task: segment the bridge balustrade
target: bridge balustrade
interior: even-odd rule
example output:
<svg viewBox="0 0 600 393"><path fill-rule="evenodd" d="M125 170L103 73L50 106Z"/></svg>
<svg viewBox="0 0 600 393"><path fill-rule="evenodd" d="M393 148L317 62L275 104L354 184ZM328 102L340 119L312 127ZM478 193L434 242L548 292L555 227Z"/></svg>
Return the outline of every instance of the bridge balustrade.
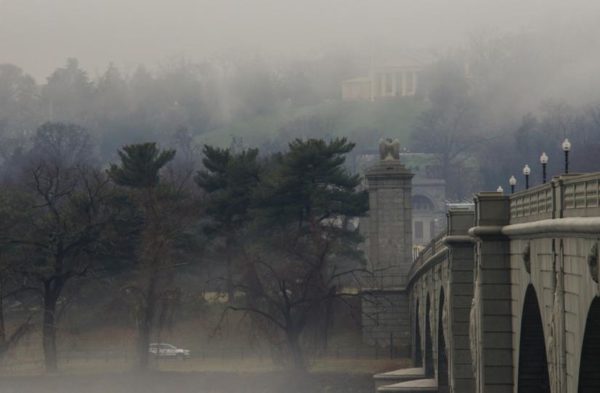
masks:
<svg viewBox="0 0 600 393"><path fill-rule="evenodd" d="M549 183L542 186L535 187L531 189L517 193L511 196L510 200L511 222L520 222L533 221L552 218L555 207L552 189L552 184Z"/></svg>
<svg viewBox="0 0 600 393"><path fill-rule="evenodd" d="M600 172L582 175L574 174L554 178L551 182L518 192L510 196L510 223L512 224L537 221L547 219L567 217L575 217L596 216L600 215Z"/></svg>
<svg viewBox="0 0 600 393"><path fill-rule="evenodd" d="M420 251L413 263L408 273L409 282L414 277L433 256L439 252L444 251L447 249L445 242L444 242L447 232L443 231L430 241L428 245L424 249Z"/></svg>
<svg viewBox="0 0 600 393"><path fill-rule="evenodd" d="M572 178L566 178L562 184L563 191L563 195L564 217L572 217L595 216L600 215L600 173L592 173L594 174L582 175Z"/></svg>

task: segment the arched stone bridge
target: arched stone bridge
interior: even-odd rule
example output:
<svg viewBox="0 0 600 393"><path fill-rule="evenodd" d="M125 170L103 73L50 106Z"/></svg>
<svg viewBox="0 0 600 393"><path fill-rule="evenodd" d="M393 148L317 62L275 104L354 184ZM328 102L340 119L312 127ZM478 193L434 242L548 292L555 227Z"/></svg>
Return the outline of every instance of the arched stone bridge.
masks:
<svg viewBox="0 0 600 393"><path fill-rule="evenodd" d="M409 272L408 285L412 348L414 368L376 375L375 380L379 392L431 391L465 393L525 393L529 392L580 393L600 392L600 296L598 254L600 235L600 173L581 175L567 175L555 178L551 182L508 196L496 192L476 194L473 208L449 208L447 231L433 241L415 260Z"/></svg>

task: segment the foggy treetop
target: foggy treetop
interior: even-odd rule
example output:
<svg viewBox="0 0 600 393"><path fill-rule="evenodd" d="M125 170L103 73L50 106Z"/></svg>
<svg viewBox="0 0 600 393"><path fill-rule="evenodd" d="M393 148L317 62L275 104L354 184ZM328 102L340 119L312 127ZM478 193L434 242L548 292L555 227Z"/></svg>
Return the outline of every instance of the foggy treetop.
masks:
<svg viewBox="0 0 600 393"><path fill-rule="evenodd" d="M166 3L102 2L59 0L49 5L45 2L0 0L0 161L30 142L37 127L48 121L75 124L89 131L104 163L113 160L120 145L153 141L168 146L173 135L184 130L195 145L258 147L264 152L283 151L294 137L347 137L357 145L356 153L373 148L380 137L398 137L409 151L439 154L445 172L440 176L457 189L448 195L461 198L471 191L446 170L471 171L471 187L495 187L513 172L512 162L535 162L542 148L551 156L550 169L555 165L556 147L566 135L573 139L575 158L586 165L579 170L595 170L585 160L586 152L595 146L599 130L600 84L595 74L600 64L599 3L581 0L567 3L559 1L454 1L402 2L375 1L364 4L352 1L178 1ZM426 54L431 61L422 72L416 97L370 103L340 101L341 81L367 74L372 65L416 52ZM499 157L492 164L486 159L492 151Z"/></svg>

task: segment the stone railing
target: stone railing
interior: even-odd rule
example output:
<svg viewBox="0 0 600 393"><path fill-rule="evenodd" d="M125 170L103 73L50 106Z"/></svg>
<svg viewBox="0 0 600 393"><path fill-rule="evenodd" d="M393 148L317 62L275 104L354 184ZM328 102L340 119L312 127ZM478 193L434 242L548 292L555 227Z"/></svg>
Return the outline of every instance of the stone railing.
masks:
<svg viewBox="0 0 600 393"><path fill-rule="evenodd" d="M446 231L444 231L431 240L429 244L423 249L422 249L413 262L408 274L409 281L419 271L424 267L428 260L441 251L447 249L444 239L446 236Z"/></svg>
<svg viewBox="0 0 600 393"><path fill-rule="evenodd" d="M510 197L510 207L511 221L533 221L542 219L551 218L554 210L553 188L551 182L546 184L532 188L528 190L516 193Z"/></svg>
<svg viewBox="0 0 600 393"><path fill-rule="evenodd" d="M600 172L582 175L572 174L554 178L551 182L518 192L510 196L510 220L511 224L565 217L573 217L596 216L600 214Z"/></svg>
<svg viewBox="0 0 600 393"><path fill-rule="evenodd" d="M600 211L600 173L593 173L565 179L562 185L563 190L562 195L563 217L585 216L597 216Z"/></svg>

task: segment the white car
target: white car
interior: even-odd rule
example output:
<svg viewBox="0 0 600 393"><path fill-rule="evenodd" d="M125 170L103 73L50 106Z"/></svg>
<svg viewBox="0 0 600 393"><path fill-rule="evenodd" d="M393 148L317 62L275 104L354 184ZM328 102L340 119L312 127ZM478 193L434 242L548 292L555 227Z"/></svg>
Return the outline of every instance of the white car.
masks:
<svg viewBox="0 0 600 393"><path fill-rule="evenodd" d="M158 358L170 358L185 359L190 358L191 354L190 350L178 348L170 344L164 343L151 343L149 347L149 352L153 355Z"/></svg>

